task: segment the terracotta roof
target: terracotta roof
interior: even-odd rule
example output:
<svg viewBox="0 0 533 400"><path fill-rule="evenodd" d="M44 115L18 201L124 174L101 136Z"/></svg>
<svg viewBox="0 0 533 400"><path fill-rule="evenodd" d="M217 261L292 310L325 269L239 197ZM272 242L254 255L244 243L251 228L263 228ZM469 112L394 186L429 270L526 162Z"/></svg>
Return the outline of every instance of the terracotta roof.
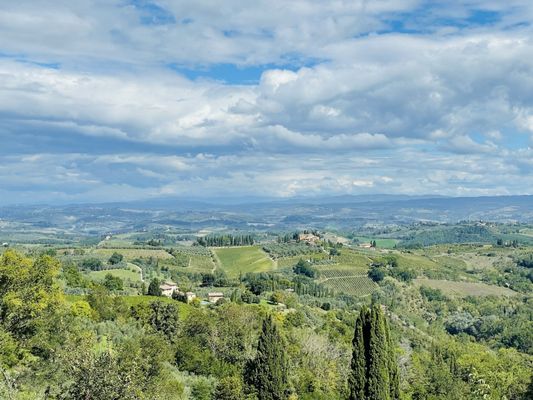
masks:
<svg viewBox="0 0 533 400"><path fill-rule="evenodd" d="M177 285L173 284L169 284L165 283L160 285L160 289L164 290L173 289L177 288Z"/></svg>

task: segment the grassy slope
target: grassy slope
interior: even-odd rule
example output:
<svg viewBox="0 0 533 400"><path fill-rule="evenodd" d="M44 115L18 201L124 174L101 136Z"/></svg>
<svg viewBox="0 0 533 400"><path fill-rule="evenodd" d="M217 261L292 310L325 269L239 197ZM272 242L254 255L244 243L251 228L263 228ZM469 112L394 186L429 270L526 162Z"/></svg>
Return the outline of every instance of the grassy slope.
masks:
<svg viewBox="0 0 533 400"><path fill-rule="evenodd" d="M197 255L190 255L189 258L189 266L186 271L195 272L205 272L203 273L211 272L215 267L213 260L209 257Z"/></svg>
<svg viewBox="0 0 533 400"><path fill-rule="evenodd" d="M127 249L123 248L115 249L106 249L98 248L88 252L87 251L87 256L96 256L100 258L107 259L115 252L123 255L126 261L131 261L136 258L145 257L155 257L161 259L168 259L173 257L169 253L163 250L159 249Z"/></svg>
<svg viewBox="0 0 533 400"><path fill-rule="evenodd" d="M237 276L242 272L243 274L249 272L266 272L276 269L276 265L259 246L244 246L243 247L215 248L213 250L220 261L222 269L230 276Z"/></svg>
<svg viewBox="0 0 533 400"><path fill-rule="evenodd" d="M110 275L116 276L124 280L124 281L139 282L141 281L140 268L133 264L129 263L128 265L129 269L115 269L99 271L93 271L89 273L90 278L94 280L99 281L103 280L107 274L112 274Z"/></svg>
<svg viewBox="0 0 533 400"><path fill-rule="evenodd" d="M451 296L463 297L470 296L487 296L491 295L498 296L515 296L517 293L510 289L478 282L458 282L445 280L423 279L416 279L415 284L419 286L427 286L436 289L440 289L445 294Z"/></svg>
<svg viewBox="0 0 533 400"><path fill-rule="evenodd" d="M373 239L374 241L375 239L377 248L379 248L392 249L399 241L398 239L380 238L375 238L364 236L357 236L356 239L358 239L360 243L370 243Z"/></svg>

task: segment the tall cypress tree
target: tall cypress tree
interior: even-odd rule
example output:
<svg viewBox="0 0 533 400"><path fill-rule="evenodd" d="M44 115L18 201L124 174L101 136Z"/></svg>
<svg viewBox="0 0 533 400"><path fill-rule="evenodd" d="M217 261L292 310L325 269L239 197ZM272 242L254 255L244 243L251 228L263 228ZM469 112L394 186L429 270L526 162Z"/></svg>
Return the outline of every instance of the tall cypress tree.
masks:
<svg viewBox="0 0 533 400"><path fill-rule="evenodd" d="M281 400L286 398L287 380L287 361L282 337L281 337L275 324L270 316L263 321L262 332L258 342L257 353L254 359L249 362L245 371L245 380L255 391L259 400Z"/></svg>
<svg viewBox="0 0 533 400"><path fill-rule="evenodd" d="M351 372L349 379L350 393L349 400L364 400L366 397L366 353L364 333L364 329L366 325L365 320L369 310L365 307L360 313L356 321L354 336L352 344L353 344L353 350L351 364Z"/></svg>
<svg viewBox="0 0 533 400"><path fill-rule="evenodd" d="M389 325L386 319L384 319L385 323L385 331L387 336L388 354L389 352L388 363L389 372L390 396L391 400L399 400L400 398L399 378L399 374L396 354L390 332Z"/></svg>
<svg viewBox="0 0 533 400"><path fill-rule="evenodd" d="M369 353L369 357L367 360L367 398L375 400L381 399L386 400L390 399L389 382L389 373L388 366L389 360L387 336L385 332L384 320L383 315L379 306L374 306L371 310L370 320Z"/></svg>
<svg viewBox="0 0 533 400"><path fill-rule="evenodd" d="M364 307L361 311L356 322L353 343L353 349L351 365L351 372L349 380L350 391L349 400L399 400L399 388L398 371L388 325L378 304L370 309Z"/></svg>

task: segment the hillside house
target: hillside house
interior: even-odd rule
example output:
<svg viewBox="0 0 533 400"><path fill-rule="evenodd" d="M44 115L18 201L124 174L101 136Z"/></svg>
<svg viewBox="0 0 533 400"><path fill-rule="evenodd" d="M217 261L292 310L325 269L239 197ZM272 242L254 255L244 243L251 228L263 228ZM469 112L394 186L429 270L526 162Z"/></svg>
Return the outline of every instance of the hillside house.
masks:
<svg viewBox="0 0 533 400"><path fill-rule="evenodd" d="M174 297L176 300L184 302L189 303L196 298L196 294L192 292L188 292L176 291L176 297Z"/></svg>
<svg viewBox="0 0 533 400"><path fill-rule="evenodd" d="M224 298L224 294L221 292L211 292L209 293L208 294L208 299L210 303L217 303L217 301Z"/></svg>
<svg viewBox="0 0 533 400"><path fill-rule="evenodd" d="M173 292L176 291L176 292L180 290L179 289L178 286L174 283L170 282L166 282L162 284L161 283L160 288L162 292L162 295L169 297L171 297Z"/></svg>
<svg viewBox="0 0 533 400"><path fill-rule="evenodd" d="M372 244L370 243L362 243L358 245L360 246L358 247L365 248L372 248Z"/></svg>
<svg viewBox="0 0 533 400"><path fill-rule="evenodd" d="M319 237L313 234L308 234L302 233L298 235L298 241L302 242L313 243L317 243L320 239Z"/></svg>

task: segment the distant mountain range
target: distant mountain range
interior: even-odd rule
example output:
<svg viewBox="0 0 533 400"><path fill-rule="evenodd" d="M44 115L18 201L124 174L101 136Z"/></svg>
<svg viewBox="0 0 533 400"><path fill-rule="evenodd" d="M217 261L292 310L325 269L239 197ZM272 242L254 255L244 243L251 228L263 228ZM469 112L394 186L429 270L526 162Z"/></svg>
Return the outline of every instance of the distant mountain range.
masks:
<svg viewBox="0 0 533 400"><path fill-rule="evenodd" d="M96 235L112 232L123 232L145 230L158 230L172 228L190 232L202 229L289 230L310 228L348 230L371 226L397 225L401 226L419 222L453 223L464 220L478 220L498 222L516 222L533 223L533 196L447 197L391 195L376 195L278 199L246 199L245 203L236 199L223 199L196 200L177 198L160 198L151 200L117 203L52 206L41 205L0 207L0 231L4 236L33 232L41 234Z"/></svg>

